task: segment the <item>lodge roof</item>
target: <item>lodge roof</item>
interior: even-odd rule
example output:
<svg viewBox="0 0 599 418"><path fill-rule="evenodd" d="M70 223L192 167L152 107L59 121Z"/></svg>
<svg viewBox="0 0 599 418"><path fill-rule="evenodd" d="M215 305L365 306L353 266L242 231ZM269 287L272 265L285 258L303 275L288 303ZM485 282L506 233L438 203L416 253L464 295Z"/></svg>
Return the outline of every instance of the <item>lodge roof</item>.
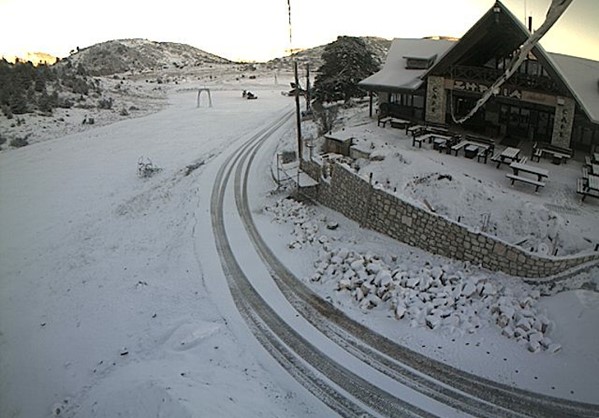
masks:
<svg viewBox="0 0 599 418"><path fill-rule="evenodd" d="M593 123L599 124L599 61L595 61L587 59L560 54L550 53L549 57L563 76L580 106Z"/></svg>
<svg viewBox="0 0 599 418"><path fill-rule="evenodd" d="M421 39L394 39L389 50L384 66L380 71L361 81L360 85L370 90L386 91L417 90L424 82L423 75L427 72L428 68L418 69L408 68L407 61L411 58L419 58L432 60L433 64L456 42L445 40Z"/></svg>

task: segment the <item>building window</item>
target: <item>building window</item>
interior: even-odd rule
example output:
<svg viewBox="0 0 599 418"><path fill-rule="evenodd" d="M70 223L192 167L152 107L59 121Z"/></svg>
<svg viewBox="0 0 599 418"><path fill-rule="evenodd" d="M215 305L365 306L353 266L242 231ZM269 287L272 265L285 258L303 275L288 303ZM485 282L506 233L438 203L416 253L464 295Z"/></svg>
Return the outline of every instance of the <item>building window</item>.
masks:
<svg viewBox="0 0 599 418"><path fill-rule="evenodd" d="M420 57L407 57L409 56L404 57L406 60L406 64L405 69L414 69L425 70L430 68L436 59L437 55L436 54L432 56L424 58Z"/></svg>
<svg viewBox="0 0 599 418"><path fill-rule="evenodd" d="M423 96L415 95L413 97L413 106L418 109L423 109L424 107L424 98Z"/></svg>

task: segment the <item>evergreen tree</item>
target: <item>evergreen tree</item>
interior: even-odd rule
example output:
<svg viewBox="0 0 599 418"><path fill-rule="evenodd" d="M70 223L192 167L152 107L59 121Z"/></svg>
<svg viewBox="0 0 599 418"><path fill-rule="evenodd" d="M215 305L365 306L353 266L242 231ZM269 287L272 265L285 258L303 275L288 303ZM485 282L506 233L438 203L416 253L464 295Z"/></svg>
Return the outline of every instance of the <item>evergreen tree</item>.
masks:
<svg viewBox="0 0 599 418"><path fill-rule="evenodd" d="M358 82L378 71L379 67L365 43L362 39L356 37L340 36L335 42L328 44L325 48L322 56L323 64L319 69L314 86L314 95L317 102L342 100L347 101L352 98L365 96L366 92L358 86Z"/></svg>

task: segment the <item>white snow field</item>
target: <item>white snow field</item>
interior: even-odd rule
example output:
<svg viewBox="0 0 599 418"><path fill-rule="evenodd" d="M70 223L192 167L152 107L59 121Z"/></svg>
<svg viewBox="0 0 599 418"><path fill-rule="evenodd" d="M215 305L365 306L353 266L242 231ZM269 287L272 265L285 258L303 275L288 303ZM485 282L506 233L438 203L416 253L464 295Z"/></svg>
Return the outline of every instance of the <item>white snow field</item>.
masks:
<svg viewBox="0 0 599 418"><path fill-rule="evenodd" d="M196 107L197 89L207 82L183 82L169 89L167 105L157 113L39 142L23 148L0 153L0 411L1 417L83 417L330 416L334 413L288 374L258 343L237 311L223 274L212 231L210 201L217 170L231 152L266 125L293 108L293 100L280 94L289 84L275 85L267 75L256 80L218 80L210 84L214 107ZM598 404L599 296L580 284L599 282L597 268L572 278L572 288L548 297L521 280L425 253L362 228L328 209L285 200L285 190L276 191L272 178L274 152L293 148L295 131L291 122L278 131L258 155L249 186L252 213L261 235L281 260L307 285L353 318L398 343L459 368L499 382L553 396ZM452 173L445 157L459 163L465 179L469 168L496 176L495 168L426 150L413 151L405 142L389 153L400 163L419 168L412 176L437 172L439 163ZM597 239L597 202L577 206L578 219L557 218L563 252L591 251L589 242L575 237L584 229L592 242ZM380 150L386 153L395 132L378 128L362 108L344 121L362 128L360 140L367 144L381 137ZM266 275L256 274L252 281L297 329L305 326ZM234 200L228 195L225 212L234 247L250 246L238 221L233 218ZM445 298L454 297L463 311L429 316L441 285L447 286ZM514 310L509 319L526 322L532 331L523 336L506 336L496 319ZM512 240L528 222L525 218L491 217L498 230L513 231L502 238ZM453 197L444 208L442 195L415 188L410 198L418 203L420 191L448 217L461 200ZM137 177L137 162L143 156L162 169L149 178ZM524 213L520 206L529 198L509 199L501 199L501 213ZM511 188L502 180L484 180L481 192ZM258 256L244 258L248 272L262 272ZM369 281L364 289L352 286L352 275L364 274ZM385 169L372 167L378 177L395 171L389 157ZM319 349L337 355L332 343L323 337ZM539 227L534 246L554 233ZM260 99L242 100L241 90L250 88ZM359 372L363 369L347 355L346 366ZM532 201L541 206L544 190ZM416 292L428 295L426 301L416 300ZM513 190L520 196L535 195L524 190ZM476 206L470 213L478 218L482 209ZM546 226L554 212L542 215ZM334 231L325 227L333 221L339 225ZM560 204L572 209L576 199ZM459 191L468 190L468 184L460 182Z"/></svg>

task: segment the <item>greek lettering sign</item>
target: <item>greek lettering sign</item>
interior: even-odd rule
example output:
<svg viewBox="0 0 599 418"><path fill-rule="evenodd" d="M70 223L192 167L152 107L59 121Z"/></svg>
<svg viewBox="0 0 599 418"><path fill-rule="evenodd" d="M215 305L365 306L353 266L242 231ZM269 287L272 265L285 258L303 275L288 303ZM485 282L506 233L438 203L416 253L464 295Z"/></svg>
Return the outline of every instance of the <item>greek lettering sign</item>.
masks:
<svg viewBox="0 0 599 418"><path fill-rule="evenodd" d="M483 94L489 89L489 86L483 83L475 82L471 82L459 80L454 80L453 87L454 90L471 92ZM496 95L522 100L522 91L516 88L512 88L508 86L503 86L498 88L494 95Z"/></svg>

